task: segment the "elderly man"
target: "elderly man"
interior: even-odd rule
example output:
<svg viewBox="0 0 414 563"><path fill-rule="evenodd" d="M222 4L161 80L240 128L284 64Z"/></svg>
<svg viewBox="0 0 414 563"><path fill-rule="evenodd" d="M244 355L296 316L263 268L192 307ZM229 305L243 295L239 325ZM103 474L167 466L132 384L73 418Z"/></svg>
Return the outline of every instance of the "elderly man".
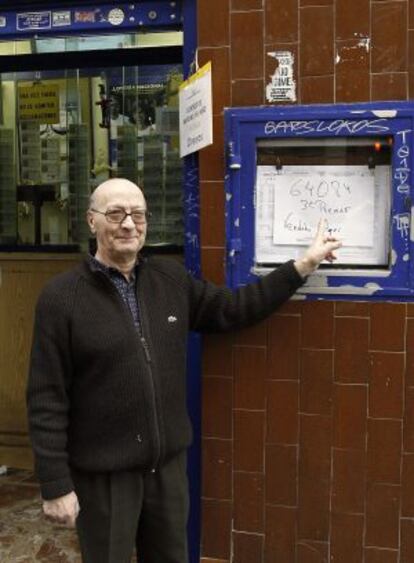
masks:
<svg viewBox="0 0 414 563"><path fill-rule="evenodd" d="M136 185L125 179L111 179L98 186L91 198L86 220L97 241L97 251L72 271L59 275L46 285L37 303L27 395L29 423L37 474L40 481L44 512L49 519L71 526L77 525L83 560L88 563L128 563L136 544L140 563L187 563L186 524L189 504L186 474L186 449L191 441L191 430L186 408L186 344L188 330L210 332L242 327L264 318L290 297L323 259L332 260L340 243L324 234L324 224L320 225L314 242L300 260L288 262L257 282L234 292L191 277L178 261L157 257L145 259L140 256L147 232L147 210L144 195Z"/></svg>

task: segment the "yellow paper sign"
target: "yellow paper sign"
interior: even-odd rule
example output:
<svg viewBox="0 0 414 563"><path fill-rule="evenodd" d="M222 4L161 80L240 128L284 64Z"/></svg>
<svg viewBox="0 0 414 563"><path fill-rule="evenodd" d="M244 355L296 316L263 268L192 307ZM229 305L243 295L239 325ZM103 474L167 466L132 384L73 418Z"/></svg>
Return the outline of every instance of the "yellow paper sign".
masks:
<svg viewBox="0 0 414 563"><path fill-rule="evenodd" d="M59 110L59 84L34 84L29 86L19 86L18 91L18 96L19 116L20 120L34 120L44 124L48 123L50 124L59 123L60 119Z"/></svg>

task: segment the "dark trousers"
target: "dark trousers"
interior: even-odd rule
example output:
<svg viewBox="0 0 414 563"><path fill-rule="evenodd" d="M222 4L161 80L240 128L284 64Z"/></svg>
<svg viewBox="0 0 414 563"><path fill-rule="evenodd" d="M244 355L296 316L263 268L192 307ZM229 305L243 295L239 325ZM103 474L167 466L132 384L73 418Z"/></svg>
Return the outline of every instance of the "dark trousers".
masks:
<svg viewBox="0 0 414 563"><path fill-rule="evenodd" d="M77 529L84 563L130 563L134 547L136 546L139 563L188 563L186 526L188 517L189 497L186 470L186 453L181 453L154 472L123 471L105 474L94 474L73 470L73 478L81 509L77 521Z"/></svg>

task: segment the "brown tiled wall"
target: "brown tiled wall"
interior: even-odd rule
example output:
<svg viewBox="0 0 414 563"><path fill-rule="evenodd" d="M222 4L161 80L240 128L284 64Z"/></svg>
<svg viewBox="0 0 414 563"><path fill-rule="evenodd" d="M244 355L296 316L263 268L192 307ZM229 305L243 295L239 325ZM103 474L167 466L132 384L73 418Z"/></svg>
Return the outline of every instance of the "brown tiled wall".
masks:
<svg viewBox="0 0 414 563"><path fill-rule="evenodd" d="M292 301L266 322L237 334L205 338L203 362L203 500L202 562L210 563L414 563L414 306L408 304ZM414 95L414 0L198 0L199 64L212 60L214 99L214 145L200 152L202 274L221 284L224 280L224 180L223 107L265 104L265 87L273 70L267 51L289 50L294 53L298 103L359 102L373 100L403 100Z"/></svg>

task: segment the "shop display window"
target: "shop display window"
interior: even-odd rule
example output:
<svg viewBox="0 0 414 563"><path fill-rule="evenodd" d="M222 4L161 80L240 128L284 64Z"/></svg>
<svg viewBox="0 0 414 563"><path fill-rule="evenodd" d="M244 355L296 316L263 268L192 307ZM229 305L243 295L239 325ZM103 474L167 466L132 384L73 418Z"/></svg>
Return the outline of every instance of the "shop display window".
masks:
<svg viewBox="0 0 414 563"><path fill-rule="evenodd" d="M41 39L0 43L0 55L21 54L26 61L29 54L71 53L70 64L65 68L33 68L33 61L29 67L0 73L0 251L71 251L86 250L90 243L85 217L91 191L101 182L112 177L128 178L142 187L151 213L147 244L154 248L173 249L182 248L183 240L182 163L179 156L178 111L178 87L183 78L181 62L146 61L142 53L147 45L154 49L168 45L181 46L182 32L135 34ZM83 54L89 62L92 50L97 65L83 64ZM118 52L119 65L113 58L113 50L122 47ZM131 54L136 51L138 64L131 64ZM112 49L112 58L103 48ZM123 52L129 55L123 65Z"/></svg>

